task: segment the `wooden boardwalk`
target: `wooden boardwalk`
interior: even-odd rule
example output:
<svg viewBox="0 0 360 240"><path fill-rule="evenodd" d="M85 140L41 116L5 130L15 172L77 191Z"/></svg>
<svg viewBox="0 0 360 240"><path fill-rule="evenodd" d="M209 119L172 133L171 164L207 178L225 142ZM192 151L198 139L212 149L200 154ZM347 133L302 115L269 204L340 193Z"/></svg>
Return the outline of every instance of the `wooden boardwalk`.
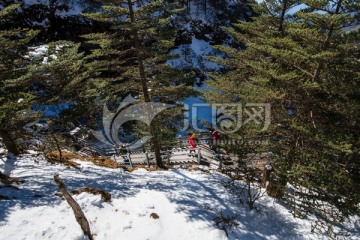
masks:
<svg viewBox="0 0 360 240"><path fill-rule="evenodd" d="M203 136L198 138L198 148L190 149L188 141L184 138L178 139L178 141L163 147L161 153L162 161L168 165L185 164L198 164L211 165L215 167L221 167L221 159L219 155L209 147L212 140L211 136ZM83 147L76 153L83 156L109 156L117 162L118 162L119 166L156 165L154 152L148 151L141 149L134 151L127 150L124 154L124 149L122 149L123 154L119 153L119 148L115 146L101 145L101 143L91 142L84 140L78 139L78 143Z"/></svg>
<svg viewBox="0 0 360 240"><path fill-rule="evenodd" d="M191 149L187 147L179 148L175 148L168 150L162 151L161 154L163 162L170 165L183 164L199 164L220 166L220 160L217 156L217 154L208 147L203 145L195 149ZM148 165L155 165L155 156L153 152L137 152L121 155L114 155L113 159L117 161L120 166L125 166ZM190 149L192 151L190 154Z"/></svg>
<svg viewBox="0 0 360 240"><path fill-rule="evenodd" d="M206 165L227 171L232 171L238 168L238 160L236 155L232 154L228 154L220 147L219 151L217 152L210 148L212 141L212 137L209 135L205 135L198 138L198 148L190 149L188 141L184 138L180 139L176 142L171 143L167 146L163 146L161 153L163 163L170 165L195 164ZM120 165L118 166L130 167L138 165L143 165L152 166L156 165L154 152L148 151L144 149L140 149L136 151L125 150L122 147L122 154L119 153L120 149L115 146L102 145L101 143L91 142L80 140L77 142L83 147L78 152L79 155L88 156L108 156L115 160ZM269 162L269 157L265 156L265 158L262 153L254 153L253 156L248 155L248 166L257 169L263 169Z"/></svg>

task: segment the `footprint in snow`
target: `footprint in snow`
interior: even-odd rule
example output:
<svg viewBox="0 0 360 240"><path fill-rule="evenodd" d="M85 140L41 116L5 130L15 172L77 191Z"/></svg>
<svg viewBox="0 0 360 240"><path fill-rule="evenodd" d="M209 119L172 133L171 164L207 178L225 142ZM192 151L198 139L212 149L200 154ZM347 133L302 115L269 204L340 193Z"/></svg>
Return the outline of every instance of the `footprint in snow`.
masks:
<svg viewBox="0 0 360 240"><path fill-rule="evenodd" d="M132 223L130 220L129 224L123 227L123 231L127 230L132 228Z"/></svg>
<svg viewBox="0 0 360 240"><path fill-rule="evenodd" d="M148 211L141 209L138 213L137 215L140 217L145 217L148 213Z"/></svg>

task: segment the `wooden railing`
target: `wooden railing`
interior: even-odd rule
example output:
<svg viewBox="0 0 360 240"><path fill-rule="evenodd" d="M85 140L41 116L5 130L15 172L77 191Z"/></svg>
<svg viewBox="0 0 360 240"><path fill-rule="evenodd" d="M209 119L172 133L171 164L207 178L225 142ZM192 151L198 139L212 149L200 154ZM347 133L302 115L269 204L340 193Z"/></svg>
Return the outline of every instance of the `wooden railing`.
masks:
<svg viewBox="0 0 360 240"><path fill-rule="evenodd" d="M213 143L212 137L210 133L206 133L204 134L197 134L197 148L190 148L187 136L178 138L174 141L161 145L161 157L163 161L169 164L175 164L170 158L177 152L181 151L189 154L190 150L193 151L194 159L190 162L199 164L216 165L220 168L224 168L229 169L228 165L234 165L236 162L236 155L227 154L223 151L223 147L226 146L226 141L220 142L217 145L219 151L215 151L210 147ZM140 148L135 150L131 150L125 146L106 146L87 141L82 139L78 139L78 143L84 148L80 152L85 155L102 156L111 156L123 165L135 166L134 165L141 163L149 166L155 164L154 158L154 154L149 143Z"/></svg>

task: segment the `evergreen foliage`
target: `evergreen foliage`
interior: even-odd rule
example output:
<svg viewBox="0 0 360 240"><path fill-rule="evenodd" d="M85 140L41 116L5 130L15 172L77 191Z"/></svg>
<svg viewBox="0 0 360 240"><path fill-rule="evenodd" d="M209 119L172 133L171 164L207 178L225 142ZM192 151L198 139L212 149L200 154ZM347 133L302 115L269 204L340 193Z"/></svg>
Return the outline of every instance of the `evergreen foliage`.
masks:
<svg viewBox="0 0 360 240"><path fill-rule="evenodd" d="M360 6L358 0L265 0L260 3L249 1L254 14L250 21L242 21L222 29L233 37L228 43L214 47L225 54L225 58L208 57L222 66L219 71L209 73L211 80L206 82L208 88L203 93L208 103L226 103L237 104L266 103L271 104L271 125L264 131L260 131L262 127L249 120L239 131L221 135L222 139L243 139L239 145L216 145L225 154L232 153L238 157L237 167L246 183L246 196L250 208L256 208L254 203L262 194L256 182L260 172L251 164L265 152L271 154L272 171L266 187L268 195L285 201L295 216L303 218L314 215L317 219L312 230L324 231L331 237L337 237L332 227L354 215L360 215L360 124L360 63L359 38ZM51 127L47 135L53 144L47 150L58 149L60 156L62 147L72 145L70 133L61 134L67 123L80 118L90 128L96 128L99 122L91 122L91 117L101 114L104 102L109 102L110 109L114 109L124 97L130 94L141 102L158 102L172 104L178 107L160 113L150 125L129 123L124 127L138 137L146 131L152 135L151 146L155 154L157 166L163 167L160 150L168 145L175 137L182 119L181 100L197 93L191 86L194 81L193 74L169 67L168 61L178 57L171 54L171 50L179 43L189 44L193 38L206 39L207 18L223 15L216 7L232 12L226 1L204 0L99 0L95 6L104 5L101 12L83 14L90 22L97 23L88 29L79 29L83 22L79 24L76 32L92 32L82 36L83 43L64 41L45 43L47 50L44 56L32 57L29 53L30 41L34 45L45 44L33 41L67 38L78 39L67 29L61 29L61 35L56 23L60 18L58 11L69 9L68 1L50 0L47 5L42 3L39 11L49 24L44 24L45 35L36 39L38 31L18 27L28 21L16 22L19 5L10 3L19 1L0 1L0 92L0 136L9 152L19 154L21 149L14 138L16 131L38 115L29 109L34 105L49 105L68 104L72 106L58 117L48 121ZM191 30L184 28L179 32L176 28L187 21L191 22ZM194 12L194 6L202 17L191 19L186 15ZM304 8L295 13L288 13L301 3ZM269 145L257 144L251 143L253 139L266 141ZM186 61L194 65L190 54L184 53ZM248 6L238 17L246 19ZM211 39L216 42L222 42L227 37L217 36L222 41ZM191 44L184 48L184 52L190 52ZM215 25L229 21L221 18ZM94 30L95 26L102 28Z"/></svg>
<svg viewBox="0 0 360 240"><path fill-rule="evenodd" d="M268 1L253 6L257 13L252 22L241 22L234 24L234 28L226 29L238 40L246 45L245 51L222 46L217 47L228 54L229 58L217 61L225 66L228 71L224 74L212 74L211 88L216 89L207 95L208 99L221 99L226 102L230 102L237 96L245 102L266 102L272 105L272 123L267 132L273 135L272 150L276 155L272 177L268 189L269 196L285 198L291 206L294 215L302 217L315 213L320 221L334 224L353 214L359 213L359 146L358 132L359 102L359 30L347 31L345 26L358 22L359 5L354 1L301 1L309 7L289 17L284 13L300 1ZM330 226L326 230L330 235L334 234ZM295 190L289 193L286 187L290 187ZM327 203L334 207L329 207Z"/></svg>
<svg viewBox="0 0 360 240"><path fill-rule="evenodd" d="M110 30L105 33L90 34L85 36L89 43L98 45L100 48L93 50L91 55L87 57L90 61L87 65L95 73L92 81L99 86L101 92L105 87L111 90L107 93L113 98L117 99L127 93L131 93L137 96L144 102L150 102L156 99L164 103L174 103L194 92L186 86L186 80L179 70L173 69L165 62L173 57L169 52L174 43L175 30L172 24L173 15L182 11L175 3L171 4L164 1L148 1L144 4L140 1L102 1L104 5L104 11L85 15L97 21L105 22L110 25ZM153 121L150 127L150 132L152 136L152 143L155 153L158 167L162 165L160 155L160 145L163 128L159 123L166 119L170 120L170 116L174 116L174 111L170 113L164 112L158 120ZM175 128L169 123L172 121L167 121L167 127Z"/></svg>
<svg viewBox="0 0 360 240"><path fill-rule="evenodd" d="M19 6L20 5L9 5L9 6L0 10L0 92L0 132L2 137L9 152L16 154L19 154L19 149L14 140L11 132L15 130L17 119L21 118L19 115L19 111L29 108L29 103L33 97L29 92L29 82L31 74L29 70L29 61L23 57L25 56L27 50L26 45L37 33L37 31L26 29L13 28L11 25L12 21L11 20Z"/></svg>

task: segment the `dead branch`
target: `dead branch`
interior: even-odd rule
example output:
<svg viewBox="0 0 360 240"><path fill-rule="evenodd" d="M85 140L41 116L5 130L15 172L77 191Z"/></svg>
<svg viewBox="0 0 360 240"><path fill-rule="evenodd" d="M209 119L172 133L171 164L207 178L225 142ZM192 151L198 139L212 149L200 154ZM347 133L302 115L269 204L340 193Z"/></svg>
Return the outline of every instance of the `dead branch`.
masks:
<svg viewBox="0 0 360 240"><path fill-rule="evenodd" d="M79 224L85 235L88 236L89 240L94 240L93 236L92 236L89 223L79 205L72 197L68 191L65 185L61 180L58 175L54 175L54 180L62 194L66 200L73 210L76 220Z"/></svg>
<svg viewBox="0 0 360 240"><path fill-rule="evenodd" d="M44 154L44 155L47 160L48 161L53 164L57 164L58 163L63 164L67 166L73 167L79 169L80 169L79 164L73 161L73 159L79 158L81 157L74 157L77 156L72 153L68 152L62 152L60 156L60 153L57 151L52 151Z"/></svg>
<svg viewBox="0 0 360 240"><path fill-rule="evenodd" d="M10 177L4 174L0 171L0 181L5 184L11 184L13 183L20 184L25 182L26 181L18 178Z"/></svg>
<svg viewBox="0 0 360 240"><path fill-rule="evenodd" d="M2 195L0 195L0 200L9 200L9 197Z"/></svg>
<svg viewBox="0 0 360 240"><path fill-rule="evenodd" d="M4 186L0 186L0 189L5 188L9 188L17 190L19 190L19 188L15 186L11 185L2 185Z"/></svg>
<svg viewBox="0 0 360 240"><path fill-rule="evenodd" d="M111 194L102 190L97 189L90 187L87 186L87 187L82 188L71 191L71 193L77 195L83 192L85 192L96 195L99 194L101 195L103 201L106 202L110 202L111 200Z"/></svg>

